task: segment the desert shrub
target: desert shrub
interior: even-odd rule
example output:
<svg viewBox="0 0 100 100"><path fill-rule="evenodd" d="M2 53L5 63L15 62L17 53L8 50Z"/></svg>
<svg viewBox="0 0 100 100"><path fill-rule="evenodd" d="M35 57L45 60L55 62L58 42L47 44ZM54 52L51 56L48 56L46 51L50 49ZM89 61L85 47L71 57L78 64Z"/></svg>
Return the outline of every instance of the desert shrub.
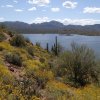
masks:
<svg viewBox="0 0 100 100"><path fill-rule="evenodd" d="M1 63L0 64L0 82L3 82L5 84L11 83L13 81L13 77L7 67L5 66Z"/></svg>
<svg viewBox="0 0 100 100"><path fill-rule="evenodd" d="M25 99L26 97L26 96L21 94L21 88L18 87L20 86L15 86L12 84L8 84L6 85L0 82L0 99L3 100L27 100Z"/></svg>
<svg viewBox="0 0 100 100"><path fill-rule="evenodd" d="M11 41L10 39L10 44L13 46L19 47L23 47L26 46L26 42L24 37L21 35L17 35L13 37Z"/></svg>
<svg viewBox="0 0 100 100"><path fill-rule="evenodd" d="M6 39L6 38L1 32L0 35L0 42Z"/></svg>
<svg viewBox="0 0 100 100"><path fill-rule="evenodd" d="M18 66L22 66L22 59L18 53L9 53L5 55L5 57L6 61L10 63Z"/></svg>
<svg viewBox="0 0 100 100"><path fill-rule="evenodd" d="M13 37L15 33L11 31L8 31L8 34L11 36L9 37Z"/></svg>
<svg viewBox="0 0 100 100"><path fill-rule="evenodd" d="M36 42L36 45L37 47L41 47L41 44L38 42Z"/></svg>
<svg viewBox="0 0 100 100"><path fill-rule="evenodd" d="M0 46L0 51L3 51L4 48Z"/></svg>
<svg viewBox="0 0 100 100"><path fill-rule="evenodd" d="M3 24L0 24L0 31L3 31L1 32L6 31L7 27Z"/></svg>
<svg viewBox="0 0 100 100"><path fill-rule="evenodd" d="M95 57L93 51L84 45L80 46L74 43L73 45L72 43L72 50L70 51L65 52L61 55L60 56L55 62L56 64L56 75L58 76L62 76L60 77L64 76L65 77L64 81L66 81L68 83L77 87L78 86L83 86L87 84L90 84L92 82L97 82L98 80L99 73L98 70L99 67L95 67L97 66L95 59Z"/></svg>
<svg viewBox="0 0 100 100"><path fill-rule="evenodd" d="M31 43L30 39L29 38L25 38L25 39L27 43Z"/></svg>
<svg viewBox="0 0 100 100"><path fill-rule="evenodd" d="M32 56L34 56L34 51L33 47L29 46L31 47L27 47L26 49L28 53Z"/></svg>
<svg viewBox="0 0 100 100"><path fill-rule="evenodd" d="M32 67L34 68L30 67L32 68L28 68L26 72L26 76L31 77L29 78L34 78L36 80L37 84L37 85L40 89L44 89L46 85L46 84L49 80L53 80L54 79L54 75L53 75L52 71L47 71L41 68L42 69L37 68L39 69Z"/></svg>
<svg viewBox="0 0 100 100"><path fill-rule="evenodd" d="M0 43L0 48L10 51L13 51L14 47L13 49L13 45L12 47L8 42L4 42Z"/></svg>
<svg viewBox="0 0 100 100"><path fill-rule="evenodd" d="M28 99L30 100L34 95L37 96L39 95L39 92L41 88L38 82L38 78L36 77L35 72L38 71L33 69L35 68L31 68L30 70L29 68L26 72L24 78L23 76L23 80L21 84L21 88L22 94L27 95Z"/></svg>
<svg viewBox="0 0 100 100"><path fill-rule="evenodd" d="M23 78L23 79L20 83L19 85L21 89L21 92L22 94L27 96L27 100L31 100L32 96L35 95L36 95L35 92L38 87L37 88L36 82L33 76L31 76L25 75Z"/></svg>
<svg viewBox="0 0 100 100"><path fill-rule="evenodd" d="M53 75L52 71L40 70L38 70L34 72L35 79L37 80L38 86L42 88L43 90L45 87L47 82L54 79L54 75Z"/></svg>
<svg viewBox="0 0 100 100"><path fill-rule="evenodd" d="M39 59L41 63L44 63L45 61L45 59L43 58L41 58Z"/></svg>
<svg viewBox="0 0 100 100"><path fill-rule="evenodd" d="M65 99L71 100L71 98L74 94L72 90L71 89L70 90L68 86L60 82L56 81L49 81L46 86L46 91L45 95L47 99L47 100L51 99L49 100L67 100Z"/></svg>

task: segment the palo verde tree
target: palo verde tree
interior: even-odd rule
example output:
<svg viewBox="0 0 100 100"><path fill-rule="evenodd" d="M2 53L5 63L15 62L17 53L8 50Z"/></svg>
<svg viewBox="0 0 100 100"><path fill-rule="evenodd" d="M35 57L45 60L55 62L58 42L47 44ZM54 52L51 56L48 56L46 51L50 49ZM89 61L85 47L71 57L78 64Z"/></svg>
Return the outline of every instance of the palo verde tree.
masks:
<svg viewBox="0 0 100 100"><path fill-rule="evenodd" d="M64 80L66 83L70 83L72 85L76 87L81 86L86 86L84 85L89 84L93 82L98 82L99 80L99 70L98 68L100 67L97 67L97 64L95 59L94 52L90 49L84 45L81 45L81 46L74 43L72 45L72 50L70 51L66 51L60 55L56 61L55 60L55 65L53 65L57 67L55 67L56 73L55 71L56 75L56 76L63 77L65 77Z"/></svg>

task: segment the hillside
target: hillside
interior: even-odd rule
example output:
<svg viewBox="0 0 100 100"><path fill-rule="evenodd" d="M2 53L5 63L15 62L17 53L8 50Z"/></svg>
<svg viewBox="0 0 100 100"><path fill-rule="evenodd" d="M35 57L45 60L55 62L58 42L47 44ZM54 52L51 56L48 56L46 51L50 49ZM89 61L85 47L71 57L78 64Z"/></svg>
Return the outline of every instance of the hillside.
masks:
<svg viewBox="0 0 100 100"><path fill-rule="evenodd" d="M96 62L94 57L89 50L89 49L84 49L82 46L82 49L76 49L81 52L81 55L76 51L72 53L68 51L61 55L58 55L58 51L56 54L56 50L54 47L52 52L47 50L45 50L38 44L35 45L30 42L31 41L27 39L20 35L17 35L11 31L8 31L8 30L4 28L0 28L0 100L90 100L100 100L100 94L99 77L100 79L99 74L100 74L98 68L100 68L100 64ZM74 71L76 71L75 72L76 78L74 75ZM72 72L73 67L75 70L73 71ZM85 50L85 54L84 51Z"/></svg>
<svg viewBox="0 0 100 100"><path fill-rule="evenodd" d="M92 35L100 35L100 26L99 24L93 25L88 25L84 26L78 25L65 25L61 23L56 21L46 22L38 24L32 23L34 24L23 23L25 22L21 22L15 21L17 22L1 22L0 24L4 24L5 25L10 29L16 31L20 33L58 33L62 34L60 33L67 34L77 34Z"/></svg>

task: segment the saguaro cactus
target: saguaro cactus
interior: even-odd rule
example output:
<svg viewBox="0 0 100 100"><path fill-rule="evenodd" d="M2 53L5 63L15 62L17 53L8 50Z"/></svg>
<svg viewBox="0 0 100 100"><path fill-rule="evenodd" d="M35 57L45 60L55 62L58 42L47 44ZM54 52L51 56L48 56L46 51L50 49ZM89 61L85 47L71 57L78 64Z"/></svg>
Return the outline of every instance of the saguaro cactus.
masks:
<svg viewBox="0 0 100 100"><path fill-rule="evenodd" d="M55 40L55 54L58 55L58 40L56 35Z"/></svg>
<svg viewBox="0 0 100 100"><path fill-rule="evenodd" d="M47 42L46 49L49 53L49 44Z"/></svg>
<svg viewBox="0 0 100 100"><path fill-rule="evenodd" d="M52 47L51 49L53 53L57 56L58 56L58 39L56 35L55 40L55 42Z"/></svg>

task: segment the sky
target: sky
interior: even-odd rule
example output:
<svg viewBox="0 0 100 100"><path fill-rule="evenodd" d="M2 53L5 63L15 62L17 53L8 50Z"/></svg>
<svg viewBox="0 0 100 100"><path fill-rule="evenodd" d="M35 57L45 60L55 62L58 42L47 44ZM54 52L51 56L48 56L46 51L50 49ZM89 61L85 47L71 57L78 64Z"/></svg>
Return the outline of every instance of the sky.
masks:
<svg viewBox="0 0 100 100"><path fill-rule="evenodd" d="M58 21L66 25L72 24L73 25L87 25L100 24L100 0L0 0L0 22L7 21L20 21L25 22L30 24L33 23L37 23L48 22L53 20Z"/></svg>

